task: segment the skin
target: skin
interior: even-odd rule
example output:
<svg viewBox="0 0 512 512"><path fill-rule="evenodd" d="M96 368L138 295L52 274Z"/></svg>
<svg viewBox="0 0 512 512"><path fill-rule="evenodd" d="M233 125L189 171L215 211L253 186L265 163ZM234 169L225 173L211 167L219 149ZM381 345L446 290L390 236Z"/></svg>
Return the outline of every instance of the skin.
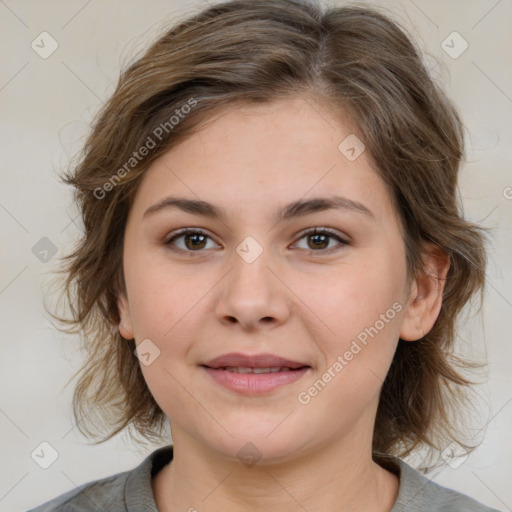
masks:
<svg viewBox="0 0 512 512"><path fill-rule="evenodd" d="M447 256L430 244L431 255L425 255L427 272L407 281L405 251L398 220L385 184L374 171L367 151L351 162L337 148L352 131L349 124L333 118L308 98L297 96L267 104L230 109L154 161L146 173L137 192L126 226L123 260L127 294L119 296L120 332L127 339L135 338L137 344L148 338L161 352L150 365L140 365L150 391L171 422L175 458L153 478L153 489L159 510L237 511L330 510L385 512L391 510L398 491L398 478L372 461L371 443L380 389L400 338L413 342L431 329L440 311L443 283L449 264ZM218 386L199 364L227 352L270 353L304 362L312 367L301 379L263 396L244 396ZM352 340L398 302L402 308L306 406L296 396L317 381L350 346ZM280 207L295 200L331 196L335 193L365 204L374 217L345 209L321 211L275 224L273 215ZM169 195L203 200L226 209L225 222L171 208L142 218L148 208ZM174 240L174 247L189 253L173 252L166 243L179 228L201 228L209 237L196 248L185 236ZM249 265L235 250L248 235L254 238L263 250L260 256ZM348 245L329 237L324 245L302 233L303 229L331 227ZM262 456L252 467L243 463L236 454L250 441Z"/></svg>

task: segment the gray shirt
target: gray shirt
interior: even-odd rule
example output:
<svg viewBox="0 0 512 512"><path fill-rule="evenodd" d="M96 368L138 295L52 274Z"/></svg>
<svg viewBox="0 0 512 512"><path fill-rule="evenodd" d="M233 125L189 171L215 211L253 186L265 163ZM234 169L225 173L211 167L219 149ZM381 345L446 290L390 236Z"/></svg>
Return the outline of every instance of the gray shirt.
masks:
<svg viewBox="0 0 512 512"><path fill-rule="evenodd" d="M172 460L173 453L172 446L167 446L154 451L135 469L117 474L85 484L58 497L28 512L158 512L152 491L151 480L156 473ZM500 512L487 507L463 494L438 485L419 473L399 458L390 457L384 461L379 460L379 464L399 476L399 493L391 512Z"/></svg>

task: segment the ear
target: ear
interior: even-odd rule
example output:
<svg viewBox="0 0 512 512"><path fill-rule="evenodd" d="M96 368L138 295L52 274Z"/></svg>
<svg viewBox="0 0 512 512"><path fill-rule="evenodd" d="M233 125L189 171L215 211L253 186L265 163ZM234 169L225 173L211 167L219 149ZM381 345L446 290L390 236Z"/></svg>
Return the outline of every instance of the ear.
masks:
<svg viewBox="0 0 512 512"><path fill-rule="evenodd" d="M429 242L424 245L423 255L424 268L416 278L412 284L400 333L400 339L407 341L415 341L426 335L432 328L441 310L444 287L450 264L448 255L439 247L433 243Z"/></svg>
<svg viewBox="0 0 512 512"><path fill-rule="evenodd" d="M119 331L122 337L128 340L134 339L134 333L132 323L130 310L128 300L125 293L123 292L118 294L118 301L117 301L120 319L119 327Z"/></svg>

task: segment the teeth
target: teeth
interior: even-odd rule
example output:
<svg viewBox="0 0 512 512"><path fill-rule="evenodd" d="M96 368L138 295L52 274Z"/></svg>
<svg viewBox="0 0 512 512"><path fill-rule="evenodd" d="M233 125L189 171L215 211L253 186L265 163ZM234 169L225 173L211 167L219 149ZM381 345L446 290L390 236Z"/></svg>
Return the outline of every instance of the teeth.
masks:
<svg viewBox="0 0 512 512"><path fill-rule="evenodd" d="M261 368L241 367L225 367L224 370L236 373L254 373L258 374L263 373L275 373L281 371L290 371L290 368L282 367Z"/></svg>

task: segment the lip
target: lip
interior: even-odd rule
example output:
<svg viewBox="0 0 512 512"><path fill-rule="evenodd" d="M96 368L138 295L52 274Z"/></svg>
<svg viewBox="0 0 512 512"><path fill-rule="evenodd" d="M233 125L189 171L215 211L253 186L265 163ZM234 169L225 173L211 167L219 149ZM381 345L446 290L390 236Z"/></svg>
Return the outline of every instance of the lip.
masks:
<svg viewBox="0 0 512 512"><path fill-rule="evenodd" d="M263 354L247 355L239 353L230 353L215 358L202 365L204 369L215 382L223 387L241 394L250 396L266 394L271 392L278 388L297 381L307 372L312 369L309 365L271 354ZM291 369L270 373L239 373L228 371L224 367L242 367L253 368L286 367Z"/></svg>
<svg viewBox="0 0 512 512"><path fill-rule="evenodd" d="M295 361L271 354L267 353L255 354L251 355L239 353L228 353L215 358L203 364L203 365L211 368L234 367L247 367L256 368L279 367L288 367L293 369L297 369L307 365L307 363Z"/></svg>

